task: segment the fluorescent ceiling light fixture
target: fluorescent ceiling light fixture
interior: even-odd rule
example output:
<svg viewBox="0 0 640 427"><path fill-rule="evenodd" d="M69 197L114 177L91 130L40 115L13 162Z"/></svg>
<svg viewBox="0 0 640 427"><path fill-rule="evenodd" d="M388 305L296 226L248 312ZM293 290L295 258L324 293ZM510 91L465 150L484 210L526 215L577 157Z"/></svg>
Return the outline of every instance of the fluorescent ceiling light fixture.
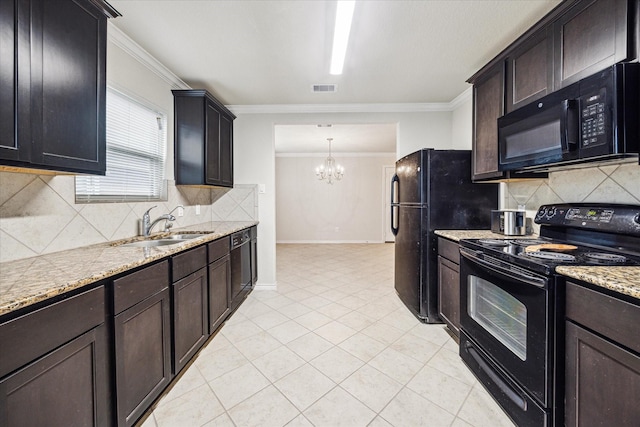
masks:
<svg viewBox="0 0 640 427"><path fill-rule="evenodd" d="M337 2L336 20L335 24L330 74L334 75L338 75L342 74L344 62L352 21L355 4L355 0L345 1L347 0L341 0Z"/></svg>

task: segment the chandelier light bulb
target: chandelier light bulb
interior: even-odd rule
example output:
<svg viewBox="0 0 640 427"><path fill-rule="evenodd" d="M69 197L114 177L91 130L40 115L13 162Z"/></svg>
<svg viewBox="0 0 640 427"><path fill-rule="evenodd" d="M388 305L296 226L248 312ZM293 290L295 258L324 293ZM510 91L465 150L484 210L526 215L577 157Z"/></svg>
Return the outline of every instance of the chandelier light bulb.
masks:
<svg viewBox="0 0 640 427"><path fill-rule="evenodd" d="M326 178L328 184L333 184L333 180L341 180L344 174L344 168L340 165L336 164L334 159L331 154L331 145L333 138L326 138L329 143L329 154L324 163L317 167L315 171L317 176L319 180L325 180Z"/></svg>

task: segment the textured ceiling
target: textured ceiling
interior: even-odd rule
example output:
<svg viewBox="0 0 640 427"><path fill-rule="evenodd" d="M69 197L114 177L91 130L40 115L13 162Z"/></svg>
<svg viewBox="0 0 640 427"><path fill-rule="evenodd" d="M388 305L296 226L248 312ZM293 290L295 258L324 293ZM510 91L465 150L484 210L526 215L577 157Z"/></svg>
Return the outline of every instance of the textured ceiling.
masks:
<svg viewBox="0 0 640 427"><path fill-rule="evenodd" d="M449 103L470 87L465 81L535 22L558 4L560 0L445 0L359 0L356 4L343 75L329 75L330 52L336 1L309 1L237 0L231 1L109 0L123 16L110 21L192 87L209 90L225 104L234 106L321 105L334 110L338 104L366 104ZM275 148L277 153L319 153L328 150L327 137L334 137L333 150L339 153L396 152L396 124L336 125L331 129L319 128L311 120L309 125L275 126ZM312 84L337 84L337 93L311 93Z"/></svg>
<svg viewBox="0 0 640 427"><path fill-rule="evenodd" d="M429 103L450 102L468 88L467 79L537 20L558 4L560 0L461 0L438 1L434 0L359 0L356 5L343 76L332 76L328 73L336 2L315 0L263 1L229 1L109 0L123 16L111 21L115 25L192 87L208 89L227 105L404 103ZM313 94L311 85L333 83L339 85L336 93Z"/></svg>

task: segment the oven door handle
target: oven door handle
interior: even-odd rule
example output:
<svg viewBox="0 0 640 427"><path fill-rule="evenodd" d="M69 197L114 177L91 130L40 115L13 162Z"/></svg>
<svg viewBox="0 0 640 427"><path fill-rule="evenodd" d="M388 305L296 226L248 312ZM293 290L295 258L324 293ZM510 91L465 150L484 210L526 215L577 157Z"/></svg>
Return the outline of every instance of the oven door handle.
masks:
<svg viewBox="0 0 640 427"><path fill-rule="evenodd" d="M546 279L526 274L525 272L512 270L503 268L482 259L477 255L483 252L470 250L465 248L461 248L460 253L462 256L479 265L491 271L508 277L515 280L521 281L540 288L544 288L546 284Z"/></svg>
<svg viewBox="0 0 640 427"><path fill-rule="evenodd" d="M471 344L467 342L465 348L466 350L479 366L489 377L502 391L511 401L524 411L527 411L527 402L503 380L501 379L485 361Z"/></svg>

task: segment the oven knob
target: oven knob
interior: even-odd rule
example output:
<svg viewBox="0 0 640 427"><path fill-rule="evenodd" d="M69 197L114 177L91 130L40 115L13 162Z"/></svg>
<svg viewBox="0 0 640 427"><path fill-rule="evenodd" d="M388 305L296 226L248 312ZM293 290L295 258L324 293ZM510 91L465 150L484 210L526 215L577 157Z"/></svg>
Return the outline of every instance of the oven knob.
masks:
<svg viewBox="0 0 640 427"><path fill-rule="evenodd" d="M556 215L557 211L555 207L552 207L547 211L546 216L549 219L553 218Z"/></svg>
<svg viewBox="0 0 640 427"><path fill-rule="evenodd" d="M640 213L636 215L634 219L635 223L640 225Z"/></svg>
<svg viewBox="0 0 640 427"><path fill-rule="evenodd" d="M536 220L541 220L539 219L543 218L546 213L546 209L545 207L541 207L536 216Z"/></svg>

